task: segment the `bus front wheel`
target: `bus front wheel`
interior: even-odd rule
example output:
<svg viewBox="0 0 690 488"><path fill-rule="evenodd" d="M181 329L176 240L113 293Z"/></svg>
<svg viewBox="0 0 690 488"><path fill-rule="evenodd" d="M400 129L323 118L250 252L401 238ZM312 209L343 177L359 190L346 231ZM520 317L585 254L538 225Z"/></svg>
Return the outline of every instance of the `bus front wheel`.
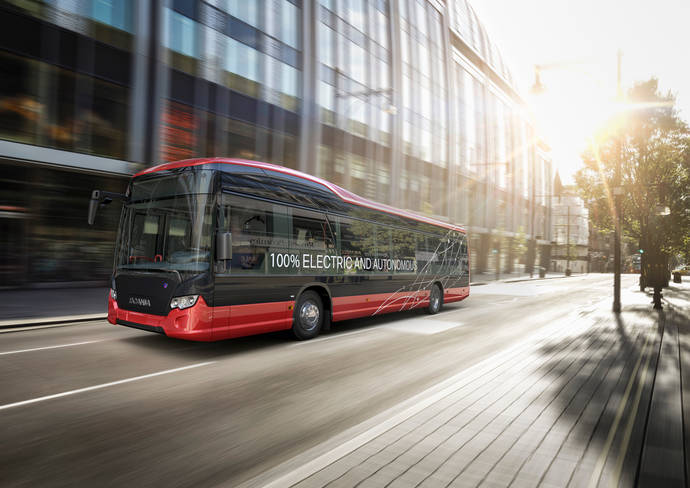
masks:
<svg viewBox="0 0 690 488"><path fill-rule="evenodd" d="M299 340L306 340L317 336L322 328L324 317L324 311L322 301L318 294L310 289L301 294L295 305L292 331L294 336Z"/></svg>
<svg viewBox="0 0 690 488"><path fill-rule="evenodd" d="M429 304L426 310L430 315L437 314L442 309L443 303L443 294L441 289L439 285L436 283L432 285L430 293L429 300Z"/></svg>

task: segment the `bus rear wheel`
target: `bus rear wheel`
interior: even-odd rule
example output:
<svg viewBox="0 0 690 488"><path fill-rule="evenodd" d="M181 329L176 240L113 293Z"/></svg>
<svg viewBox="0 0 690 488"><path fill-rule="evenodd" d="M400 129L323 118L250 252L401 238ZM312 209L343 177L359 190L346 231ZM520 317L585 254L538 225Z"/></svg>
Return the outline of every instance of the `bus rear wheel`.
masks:
<svg viewBox="0 0 690 488"><path fill-rule="evenodd" d="M301 340L307 340L316 337L321 330L324 319L324 311L322 301L318 294L310 289L300 295L296 303L294 311L292 332L296 339Z"/></svg>
<svg viewBox="0 0 690 488"><path fill-rule="evenodd" d="M441 288L436 282L432 287L430 291L429 304L426 310L430 315L437 314L442 309L443 303L443 294Z"/></svg>

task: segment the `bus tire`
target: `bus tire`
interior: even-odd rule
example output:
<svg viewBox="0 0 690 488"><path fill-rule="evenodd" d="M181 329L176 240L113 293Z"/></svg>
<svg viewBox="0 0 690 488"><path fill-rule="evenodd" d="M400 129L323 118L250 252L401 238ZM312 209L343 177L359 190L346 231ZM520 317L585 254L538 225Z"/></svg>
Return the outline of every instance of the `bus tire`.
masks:
<svg viewBox="0 0 690 488"><path fill-rule="evenodd" d="M443 293L438 283L434 283L430 291L429 300L429 304L426 310L428 314L434 315L441 311L443 304Z"/></svg>
<svg viewBox="0 0 690 488"><path fill-rule="evenodd" d="M321 330L324 320L324 309L322 301L320 297L315 291L307 290L300 295L296 303L294 310L292 332L296 339L301 340L306 340L311 339L317 336Z"/></svg>

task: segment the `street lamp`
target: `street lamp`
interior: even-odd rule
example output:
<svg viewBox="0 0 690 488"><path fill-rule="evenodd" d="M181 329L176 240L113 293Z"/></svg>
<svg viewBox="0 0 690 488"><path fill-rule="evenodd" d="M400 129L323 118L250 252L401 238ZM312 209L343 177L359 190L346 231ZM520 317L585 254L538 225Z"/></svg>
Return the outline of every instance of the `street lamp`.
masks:
<svg viewBox="0 0 690 488"><path fill-rule="evenodd" d="M622 143L618 138L617 163L614 178L613 192L614 198L614 219L615 223L614 240L614 296L612 309L614 313L620 313L621 309L621 303L620 299L621 289L621 228L622 224L621 205L621 199L623 192L623 188L621 187ZM545 88L541 81L540 76L541 72L545 69L551 69L565 67L575 64L584 64L582 63L553 63L546 65L535 65L535 82L530 91L534 94L540 94L544 92ZM618 49L617 56L617 99L619 102L623 99L621 77L622 51Z"/></svg>
<svg viewBox="0 0 690 488"><path fill-rule="evenodd" d="M621 206L622 189L621 184L621 164L622 166L621 155L622 145L619 137L618 142L617 161L614 188L615 222L614 247L614 288L613 313L621 313L621 302L620 298L621 292L621 228L622 223ZM621 65L622 61L622 51L618 49L617 56L617 100L622 101Z"/></svg>

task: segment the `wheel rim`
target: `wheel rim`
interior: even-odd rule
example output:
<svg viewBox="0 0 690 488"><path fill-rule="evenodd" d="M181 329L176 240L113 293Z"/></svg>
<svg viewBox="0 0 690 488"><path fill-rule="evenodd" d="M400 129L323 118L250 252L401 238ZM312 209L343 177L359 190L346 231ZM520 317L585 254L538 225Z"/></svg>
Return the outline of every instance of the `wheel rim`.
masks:
<svg viewBox="0 0 690 488"><path fill-rule="evenodd" d="M431 306L433 310L437 310L439 306L440 302L440 295L438 287L435 286L432 290L431 295L430 302L431 300Z"/></svg>
<svg viewBox="0 0 690 488"><path fill-rule="evenodd" d="M301 323L304 329L308 331L313 330L318 324L320 316L319 308L313 301L307 301L301 305L299 314Z"/></svg>

